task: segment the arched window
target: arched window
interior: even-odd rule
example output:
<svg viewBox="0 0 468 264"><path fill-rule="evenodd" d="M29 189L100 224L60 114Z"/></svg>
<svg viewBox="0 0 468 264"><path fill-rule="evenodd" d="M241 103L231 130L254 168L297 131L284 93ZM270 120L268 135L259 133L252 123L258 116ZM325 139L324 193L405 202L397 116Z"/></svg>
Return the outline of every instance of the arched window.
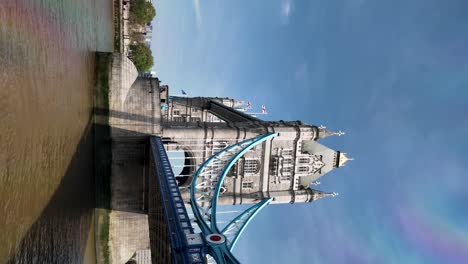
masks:
<svg viewBox="0 0 468 264"><path fill-rule="evenodd" d="M225 186L222 186L220 189L220 194L222 194L226 192L227 190Z"/></svg>
<svg viewBox="0 0 468 264"><path fill-rule="evenodd" d="M259 164L257 160L250 160L246 159L244 165L244 173L249 173L253 174L258 172L259 170Z"/></svg>
<svg viewBox="0 0 468 264"><path fill-rule="evenodd" d="M302 157L298 159L298 162L302 164L308 164L310 161L311 160L307 157Z"/></svg>
<svg viewBox="0 0 468 264"><path fill-rule="evenodd" d="M309 171L309 167L305 166L299 166L297 169L298 172L301 173L305 173Z"/></svg>
<svg viewBox="0 0 468 264"><path fill-rule="evenodd" d="M229 146L227 145L229 145L227 141L220 141L215 143L217 144L215 145L217 149L223 149L225 148Z"/></svg>
<svg viewBox="0 0 468 264"><path fill-rule="evenodd" d="M253 187L253 182L242 182L242 189L252 189Z"/></svg>

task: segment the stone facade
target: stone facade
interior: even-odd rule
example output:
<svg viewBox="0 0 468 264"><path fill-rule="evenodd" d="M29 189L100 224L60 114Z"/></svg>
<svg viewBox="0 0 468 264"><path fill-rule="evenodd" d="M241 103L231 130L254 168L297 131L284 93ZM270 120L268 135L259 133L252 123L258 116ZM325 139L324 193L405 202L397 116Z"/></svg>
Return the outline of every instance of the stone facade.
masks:
<svg viewBox="0 0 468 264"><path fill-rule="evenodd" d="M163 114L162 137L166 140L168 152L183 151L185 156L183 169L179 178L181 185L189 185L192 176L201 163L222 149L230 145L261 134L270 133L279 133L279 136L256 147L245 154L233 167L225 180L219 204L234 204L257 203L261 198L273 197L273 203L284 203L309 202L327 196L335 196L337 193L327 193L312 189L310 185L318 184L318 179L325 174L335 168L342 166L348 159L344 153L327 148L316 141L325 137L341 133L330 132L323 127L306 124L300 121L280 121L276 122L259 120L234 109L237 101L226 98L195 98L175 97L169 104L167 112ZM220 122L211 122L210 115L218 118ZM184 198L188 201L188 192L184 192Z"/></svg>
<svg viewBox="0 0 468 264"><path fill-rule="evenodd" d="M111 169L111 208L109 228L109 250L111 263L126 263L137 252L144 252L150 248L150 242L147 209L148 178L147 174L148 150L148 136L159 131L160 118L159 103L159 80L155 78L140 78L132 62L120 54L113 54L112 68L109 78L110 82L109 93L109 110L99 109L95 111L102 111L101 115L108 115L111 135L112 156ZM140 262L148 258L140 257Z"/></svg>
<svg viewBox="0 0 468 264"><path fill-rule="evenodd" d="M279 133L279 136L267 141L247 152L233 167L224 182L219 204L242 204L257 203L260 199L272 197L274 203L287 203L310 202L326 196L335 196L337 193L326 193L309 187L318 184L319 178L333 169L342 166L348 159L345 154L322 145L318 141L324 137L343 134L329 131L322 127L306 124L300 121L264 121L240 111L243 102L228 98L200 97L169 97L169 87L161 86L157 78L138 77L131 83L133 76L131 67L124 71L121 70L127 60L115 57L115 65L121 68L112 72L111 79L109 119L112 141L112 208L110 228L111 236L110 247L112 263L123 263L131 258L136 251L149 249L150 241L156 241L161 248L155 251L160 253L152 259L168 258L168 238L158 203L157 196L148 197L149 180L147 139L151 134L162 137L168 153L175 152L184 153L180 161L183 167L177 180L181 186L188 186L197 168L212 155L232 144L266 133ZM189 201L188 188L180 188L185 201ZM148 219L148 215L153 230L159 230L157 234L149 234Z"/></svg>

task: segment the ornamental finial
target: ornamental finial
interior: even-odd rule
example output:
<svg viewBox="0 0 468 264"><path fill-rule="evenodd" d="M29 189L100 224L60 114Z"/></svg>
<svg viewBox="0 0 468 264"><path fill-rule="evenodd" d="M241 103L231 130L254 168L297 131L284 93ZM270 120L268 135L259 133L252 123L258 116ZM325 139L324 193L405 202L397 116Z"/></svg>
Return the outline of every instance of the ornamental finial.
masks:
<svg viewBox="0 0 468 264"><path fill-rule="evenodd" d="M339 156L339 162L338 167L341 167L345 166L346 162L352 160L354 160L354 158L349 158L345 155L348 153L341 152Z"/></svg>
<svg viewBox="0 0 468 264"><path fill-rule="evenodd" d="M338 195L338 193L336 192L325 192L317 190L311 189L313 194L312 197L312 201L318 200L323 198L326 197L334 197Z"/></svg>
<svg viewBox="0 0 468 264"><path fill-rule="evenodd" d="M327 130L325 126L321 125L318 127L319 131L319 138L324 138L326 137L335 135L340 136L345 135L345 132L341 131L341 130L337 132Z"/></svg>

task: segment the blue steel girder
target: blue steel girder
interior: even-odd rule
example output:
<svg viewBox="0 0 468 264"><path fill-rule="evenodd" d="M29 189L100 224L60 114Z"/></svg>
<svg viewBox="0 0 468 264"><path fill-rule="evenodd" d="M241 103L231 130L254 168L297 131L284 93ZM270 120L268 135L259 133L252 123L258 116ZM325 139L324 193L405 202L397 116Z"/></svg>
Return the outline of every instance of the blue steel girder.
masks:
<svg viewBox="0 0 468 264"><path fill-rule="evenodd" d="M265 198L260 202L252 206L239 215L234 219L227 225L226 225L222 231L222 234L226 237L228 250L232 251L242 233L251 220L255 217L257 213L273 200L273 198Z"/></svg>
<svg viewBox="0 0 468 264"><path fill-rule="evenodd" d="M216 220L217 204L221 188L225 178L232 166L248 151L257 145L278 135L278 133L268 133L270 134L261 135L232 145L222 150L211 157L202 164L194 175L191 185L190 192L191 199L190 202L194 216L202 232L205 237L211 234L222 234L226 239L226 243L211 247L211 253L218 263L239 263L231 253L238 239L248 224L258 212L271 201L271 198L264 199L257 204L251 207L230 222L222 232L218 228Z"/></svg>

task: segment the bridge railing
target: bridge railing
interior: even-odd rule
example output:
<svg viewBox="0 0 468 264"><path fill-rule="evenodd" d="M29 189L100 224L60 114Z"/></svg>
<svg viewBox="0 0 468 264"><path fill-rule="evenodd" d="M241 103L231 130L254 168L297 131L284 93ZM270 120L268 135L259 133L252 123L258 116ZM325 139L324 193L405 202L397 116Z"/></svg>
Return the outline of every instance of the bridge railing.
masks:
<svg viewBox="0 0 468 264"><path fill-rule="evenodd" d="M158 254L164 255L170 252L170 258L172 263L181 263L200 264L204 263L205 255L205 244L201 235L194 232L184 204L170 163L161 138L157 137L150 137L150 162L149 211L150 233L150 239L152 254L153 258L159 259ZM166 231L168 235L166 241L160 241L160 237L164 237L162 232ZM167 244L166 248L159 246L161 242Z"/></svg>

